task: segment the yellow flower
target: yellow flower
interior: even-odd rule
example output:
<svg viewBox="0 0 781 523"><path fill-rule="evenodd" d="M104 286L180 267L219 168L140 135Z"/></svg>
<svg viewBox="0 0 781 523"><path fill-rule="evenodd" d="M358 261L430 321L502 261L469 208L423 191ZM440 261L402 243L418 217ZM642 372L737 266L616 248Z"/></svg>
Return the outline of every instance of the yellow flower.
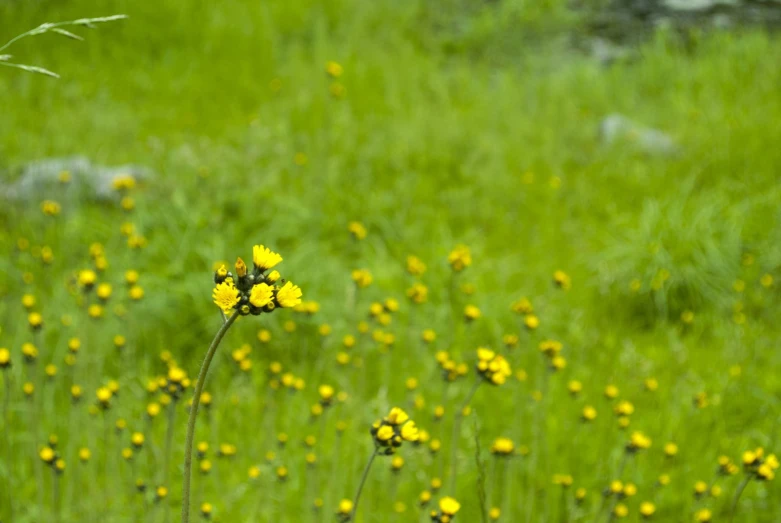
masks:
<svg viewBox="0 0 781 523"><path fill-rule="evenodd" d="M39 456L41 460L47 463L51 463L55 460L56 455L53 449L47 446L40 451Z"/></svg>
<svg viewBox="0 0 781 523"><path fill-rule="evenodd" d="M402 438L406 441L414 442L419 439L419 431L414 422L410 420L403 425L401 430L401 434Z"/></svg>
<svg viewBox="0 0 781 523"><path fill-rule="evenodd" d="M452 517L459 511L461 507L458 501L451 497L445 497L439 500L439 507L442 513Z"/></svg>
<svg viewBox="0 0 781 523"><path fill-rule="evenodd" d="M257 245L253 247L253 263L259 270L264 271L272 268L282 261L282 257L280 255L261 245Z"/></svg>
<svg viewBox="0 0 781 523"><path fill-rule="evenodd" d="M249 300L252 305L259 308L264 307L272 301L273 295L273 291L272 287L262 282L253 286L250 295Z"/></svg>
<svg viewBox="0 0 781 523"><path fill-rule="evenodd" d="M365 227L361 222L353 221L348 224L348 230L353 236L357 240L361 240L365 239L367 235L367 231Z"/></svg>
<svg viewBox="0 0 781 523"><path fill-rule="evenodd" d="M343 72L343 67L338 63L334 61L327 61L325 70L328 75L333 78L338 78L342 76ZM352 223L357 223L356 221Z"/></svg>
<svg viewBox="0 0 781 523"><path fill-rule="evenodd" d="M411 275L416 276L420 276L426 271L426 267L425 263L416 256L410 254L407 258L407 272Z"/></svg>
<svg viewBox="0 0 781 523"><path fill-rule="evenodd" d="M553 280L555 285L565 290L571 289L571 280L569 276L565 272L560 270L556 270L553 276Z"/></svg>
<svg viewBox="0 0 781 523"><path fill-rule="evenodd" d="M386 420L391 424L397 426L406 423L409 419L408 414L401 409L397 407L393 407L390 412Z"/></svg>
<svg viewBox="0 0 781 523"><path fill-rule="evenodd" d="M453 271L460 272L472 264L471 250L466 246L462 245L458 245L451 252L448 257L448 261Z"/></svg>
<svg viewBox="0 0 781 523"><path fill-rule="evenodd" d="M339 503L337 513L343 516L349 516L352 514L353 506L353 502L348 499L342 499Z"/></svg>
<svg viewBox="0 0 781 523"><path fill-rule="evenodd" d="M481 316L481 312L479 308L474 305L467 305L464 310L464 316L467 321L472 321L477 319Z"/></svg>
<svg viewBox="0 0 781 523"><path fill-rule="evenodd" d="M388 425L382 425L378 430L376 436L379 441L384 442L388 441L394 436L394 432L392 427Z"/></svg>
<svg viewBox="0 0 781 523"><path fill-rule="evenodd" d="M288 281L277 291L276 295L277 301L281 307L289 308L298 305L301 301L302 291L298 286L289 281Z"/></svg>
<svg viewBox="0 0 781 523"><path fill-rule="evenodd" d="M504 437L500 437L495 440L491 448L491 453L502 456L508 456L514 453L514 444L512 440L508 438Z"/></svg>
<svg viewBox="0 0 781 523"><path fill-rule="evenodd" d="M373 279L371 273L366 269L356 269L352 271L351 277L358 287L363 288L368 287L372 283Z"/></svg>
<svg viewBox="0 0 781 523"><path fill-rule="evenodd" d="M232 282L226 282L228 281L216 285L213 291L213 298L214 302L226 315L230 314L232 310L239 302L239 292L233 284Z"/></svg>

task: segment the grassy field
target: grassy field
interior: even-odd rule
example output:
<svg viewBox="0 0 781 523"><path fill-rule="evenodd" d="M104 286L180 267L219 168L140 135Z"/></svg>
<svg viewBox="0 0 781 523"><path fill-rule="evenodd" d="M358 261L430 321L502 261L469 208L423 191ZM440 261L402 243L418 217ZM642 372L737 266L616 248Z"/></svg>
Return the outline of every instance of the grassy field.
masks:
<svg viewBox="0 0 781 523"><path fill-rule="evenodd" d="M442 496L460 501L457 522L502 521L640 521L652 502L657 521L708 521L767 522L781 520L779 481L757 479L757 466L743 466L745 450L779 451L781 221L780 217L781 45L774 35L748 28L725 32L656 32L624 59L605 67L573 44L587 36L586 14L567 10L566 2L360 1L219 2L164 0L155 3L75 0L0 3L0 42L44 22L125 13L129 20L77 31L84 43L49 34L22 40L7 50L17 60L61 73L61 80L0 68L0 313L0 348L9 349L10 365L1 369L0 519L3 523L177 521L181 505L185 431L191 388L175 399L157 383L173 369L185 370L192 387L208 345L223 321L211 298L215 268L252 258L252 245L263 244L284 256L278 270L319 307L240 318L228 332L209 373L210 407L201 409L195 439L210 446L194 463L193 511L210 502L213 521L336 521L339 500L352 498L375 445L368 429L397 405L431 438L402 444L403 468L394 472L390 456L375 459L354 522L426 521ZM101 199L79 189L76 174L19 198L7 197L29 161L75 155L103 165L135 164L153 173ZM599 134L601 120L614 112L661 131L677 144L670 154L650 153L634 133L608 144ZM488 346L508 359L513 374L501 387L479 382L476 348ZM85 269L113 287L103 301L77 277ZM454 272L447 257L458 244L469 246L472 264ZM440 350L468 372L452 382L443 379ZM39 457L48 445L65 463L61 474ZM513 440L511 457L491 454L499 437ZM626 450L635 430L650 439L650 448ZM338 393L320 415L321 384ZM363 288L352 279L356 268L370 271L372 282ZM416 282L428 289L423 304L407 297ZM546 339L561 342L560 358L545 356ZM426 263L424 274L409 274L410 254ZM101 409L97 390L111 386L115 393ZM368 233L360 240L347 228L359 221ZM466 306L479 307L480 318L464 321ZM583 421L585 407L594 407L596 419ZM126 283L128 270L138 271L138 283ZM612 482L621 480L621 494L609 494ZM133 433L144 434L144 445L133 446ZM422 341L426 328L437 333L434 341ZM24 358L25 343L38 354Z"/></svg>

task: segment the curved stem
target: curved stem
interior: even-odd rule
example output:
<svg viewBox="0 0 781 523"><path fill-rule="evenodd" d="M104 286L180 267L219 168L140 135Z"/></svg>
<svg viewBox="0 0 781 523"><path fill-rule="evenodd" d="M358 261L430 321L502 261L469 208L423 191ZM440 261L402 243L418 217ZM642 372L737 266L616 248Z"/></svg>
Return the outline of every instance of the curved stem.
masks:
<svg viewBox="0 0 781 523"><path fill-rule="evenodd" d="M368 477L369 472L374 460L378 453L375 448L365 468L361 479L353 502L352 517L351 519L354 519L357 513L358 505L364 485Z"/></svg>
<svg viewBox="0 0 781 523"><path fill-rule="evenodd" d="M189 415L185 444L184 463L184 475L181 519L182 523L189 523L190 501L190 492L192 461L192 452L196 419L201 396L203 389L205 380L209 367L219 345L224 336L239 314L237 310L227 321L225 321L218 331L208 350L200 370L197 382L195 384L192 403Z"/></svg>
<svg viewBox="0 0 781 523"><path fill-rule="evenodd" d="M733 522L737 510L737 506L740 498L743 492L750 481L752 476L747 474L743 480L739 485L734 498L731 509L729 522Z"/></svg>

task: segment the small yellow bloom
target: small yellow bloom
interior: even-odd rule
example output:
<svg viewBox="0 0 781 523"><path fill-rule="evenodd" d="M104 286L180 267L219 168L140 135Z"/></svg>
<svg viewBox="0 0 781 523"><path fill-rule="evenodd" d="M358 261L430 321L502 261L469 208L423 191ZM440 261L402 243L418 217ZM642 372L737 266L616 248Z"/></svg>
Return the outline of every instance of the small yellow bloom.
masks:
<svg viewBox="0 0 781 523"><path fill-rule="evenodd" d="M252 305L259 308L264 307L273 301L273 288L265 283L262 282L253 286L250 295L249 300Z"/></svg>
<svg viewBox="0 0 781 523"><path fill-rule="evenodd" d="M214 302L226 315L230 314L232 310L239 302L239 292L232 282L226 282L228 281L216 285L213 291L213 298Z"/></svg>
<svg viewBox="0 0 781 523"><path fill-rule="evenodd" d="M259 270L264 271L272 268L283 260L281 256L262 245L253 246L253 263Z"/></svg>
<svg viewBox="0 0 781 523"><path fill-rule="evenodd" d="M302 290L298 286L289 281L288 281L277 291L276 295L277 301L281 307L288 308L294 307L301 303Z"/></svg>

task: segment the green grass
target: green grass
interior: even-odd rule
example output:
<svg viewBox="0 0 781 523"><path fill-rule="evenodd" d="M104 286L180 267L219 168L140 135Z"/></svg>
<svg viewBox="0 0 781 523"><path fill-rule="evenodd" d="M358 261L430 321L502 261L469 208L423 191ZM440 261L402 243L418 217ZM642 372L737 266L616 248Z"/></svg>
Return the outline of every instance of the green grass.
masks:
<svg viewBox="0 0 781 523"><path fill-rule="evenodd" d="M532 452L508 464L503 521L561 521L561 488L552 484L552 474L572 474L575 485L565 493L570 520L593 521L602 491L615 476L627 433L619 431L602 389L612 382L636 407L630 426L652 437L653 447L629 460L621 479L638 484L638 494L626 502L635 521L640 500L654 500L659 521L692 521L695 508L710 507L716 520L725 520L739 477L718 478L722 497L693 500L694 481L713 482L719 454L739 460L741 451L760 445L778 452L778 288L763 289L758 278L767 273L781 279L778 166L781 105L781 46L773 35L747 29L729 33L657 34L637 49L637 58L605 67L569 47L570 34L582 35L585 20L560 2L498 3L360 2L107 2L100 7L81 1L0 5L1 41L44 22L125 12L127 21L81 31L85 43L50 34L21 41L9 51L20 61L58 71L61 81L4 68L0 73L0 165L10 183L23 163L44 157L82 154L106 166L135 162L157 173L133 194L137 209L127 214L115 203L91 201L57 186L33 201L3 201L0 233L0 344L12 352L10 414L0 469L3 490L14 494L13 517L3 497L0 518L13 522L52 521L51 479L39 482L35 452L55 432L68 465L60 481L62 521L134 521L145 510L145 521L165 521L165 503L145 507L132 486L139 476L153 488L170 475L171 521L177 520L185 411L180 401L169 472L164 472L165 414L146 426L146 381L165 370L158 356L167 349L192 377L220 320L210 298L213 263L251 254L251 245L262 242L283 254L282 272L322 306L313 318L285 312L242 321L228 335L206 388L215 396L211 414L200 419L197 440L237 445L235 458L217 459L211 476L194 478L194 502L211 501L220 521L308 521L314 497L323 497L328 521L338 499L351 497L372 445L367 426L394 405L409 406L413 418L444 444L440 456L450 456L452 412L470 388L466 380L450 386L444 422L431 419L443 391L433 352L444 348L472 366L477 345L501 348L501 335L516 332L522 341L507 357L530 378L478 391L461 439L458 489L459 521L479 521L474 439L481 441L488 494L497 496L497 468L487 450L494 438L505 435ZM410 521L418 517L417 496L439 472L440 462L423 449L404 448L405 468L397 479L378 460L361 503L360 521ZM66 285L74 271L88 266L92 242L103 242L110 267L103 276L129 314L90 322ZM346 369L335 364L343 335L355 332L370 303L390 296L403 303L388 330L397 336L394 350L382 354L368 335L360 338ZM607 146L599 139L599 122L614 112L669 133L681 148L677 155L645 155L632 140ZM781 514L778 483L750 484L739 507L737 521L775 521ZM459 277L477 290L449 305L447 254L458 242L471 246L475 264ZM416 308L403 298L413 279L403 271L407 254L418 254L428 265L429 302ZM306 380L306 389L293 395L269 392L266 368L272 360ZM548 379L536 345L545 338L562 340L568 366ZM350 394L319 423L308 419L321 382ZM104 421L88 413L96 388L115 378L123 388ZM526 333L508 306L520 296L529 296L542 321L537 333ZM47 324L42 334L30 334L20 299L34 293ZM351 269L370 268L375 280L350 309ZM148 444L131 466L119 457L133 430L146 432ZM126 268L139 269L145 298L130 304L121 279ZM329 59L344 65L344 98L333 98L324 68ZM20 236L54 249L50 267L15 247ZM128 220L150 240L145 250L129 250L118 228ZM484 317L465 328L449 316L469 302L479 306ZM237 371L229 352L250 342L252 372ZM412 409L403 381L417 376L426 408ZM316 434L317 473L306 468L301 439ZM550 286L554 269L565 269L574 283L567 293ZM62 363L72 335L84 344L73 369ZM34 341L41 354L34 368L22 363L21 344ZM345 230L351 219L365 223L370 235L356 244ZM45 198L63 204L59 218L44 217L37 206ZM71 407L68 389L73 382L84 386L85 400ZM578 421L585 403L600 412L592 426ZM667 440L680 445L678 458L665 461L661 449ZM440 334L435 349L419 342L424 327ZM570 379L582 380L584 392L572 400L565 387ZM38 380L34 402L23 398L21 383ZM83 445L93 450L93 461L81 466L75 452ZM278 463L291 469L286 484L273 479ZM576 509L573 496L576 487L588 489L587 501ZM51 384L41 378L48 362L60 368ZM118 332L129 339L121 355L110 342ZM392 493L407 506L405 515L393 516ZM272 342L263 346L255 336L260 327L272 331ZM349 424L339 445L334 426L340 418ZM706 409L691 406L700 391L710 398ZM247 480L248 467L263 464L259 480ZM334 334L321 341L317 325L331 324ZM656 292L651 285L663 269L670 276ZM660 390L646 393L642 382L652 375ZM670 473L670 487L654 487L660 473ZM119 417L130 427L119 436L112 427ZM280 431L291 437L284 451L275 442ZM695 312L692 326L679 321L686 309ZM290 318L299 326L293 335L281 327ZM530 398L543 386L549 391L539 403ZM74 317L70 328L59 325L63 313ZM737 278L746 281L742 294L732 288ZM263 457L275 449L273 465Z"/></svg>

